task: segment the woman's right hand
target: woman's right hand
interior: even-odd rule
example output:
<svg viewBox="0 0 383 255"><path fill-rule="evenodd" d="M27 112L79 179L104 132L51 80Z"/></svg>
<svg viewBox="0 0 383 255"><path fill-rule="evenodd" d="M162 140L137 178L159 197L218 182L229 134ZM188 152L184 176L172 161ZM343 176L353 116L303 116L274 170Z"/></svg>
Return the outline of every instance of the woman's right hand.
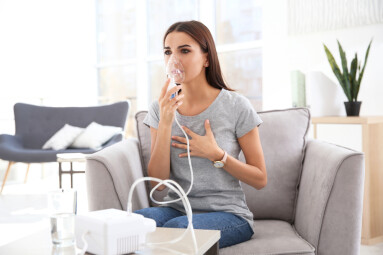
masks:
<svg viewBox="0 0 383 255"><path fill-rule="evenodd" d="M170 99L172 94L179 91L182 87L182 85L179 85L167 91L167 89L170 83L170 78L168 78L163 87L161 91L161 94L159 99L160 113L160 121L167 125L171 126L174 120L175 112L178 108L183 103L182 98L185 96L182 94L177 96L171 99Z"/></svg>

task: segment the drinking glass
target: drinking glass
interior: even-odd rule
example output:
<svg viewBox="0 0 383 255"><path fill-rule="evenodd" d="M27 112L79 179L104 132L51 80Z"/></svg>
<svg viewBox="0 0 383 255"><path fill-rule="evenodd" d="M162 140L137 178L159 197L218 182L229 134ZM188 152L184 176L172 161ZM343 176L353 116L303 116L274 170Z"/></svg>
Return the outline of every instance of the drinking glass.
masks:
<svg viewBox="0 0 383 255"><path fill-rule="evenodd" d="M75 242L75 216L77 208L77 194L76 190L72 189L58 189L48 193L48 206L50 218L51 226L51 235L53 244L60 247L65 247L73 245Z"/></svg>

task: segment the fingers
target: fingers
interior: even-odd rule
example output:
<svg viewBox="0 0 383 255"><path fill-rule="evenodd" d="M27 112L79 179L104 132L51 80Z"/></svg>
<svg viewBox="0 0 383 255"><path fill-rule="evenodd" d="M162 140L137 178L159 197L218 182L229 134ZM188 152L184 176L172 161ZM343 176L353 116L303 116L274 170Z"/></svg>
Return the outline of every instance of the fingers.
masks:
<svg viewBox="0 0 383 255"><path fill-rule="evenodd" d="M166 112L174 113L175 110L183 103L182 99L184 98L184 94L178 95L175 97L171 99L170 100L170 95L167 94L170 92L170 94L173 90L173 94L175 92L177 88L176 87L168 91L168 93L165 93L165 95L159 102L161 107L165 107L164 110Z"/></svg>
<svg viewBox="0 0 383 255"><path fill-rule="evenodd" d="M176 148L183 149L187 152L179 154L179 156L180 158L185 157L189 156L188 155L187 150L187 146L186 144L172 143L172 146ZM190 147L189 145L189 150L190 156L195 156L195 152L194 154Z"/></svg>
<svg viewBox="0 0 383 255"><path fill-rule="evenodd" d="M205 126L206 134L209 135L213 135L213 132L212 132L209 120L207 119L205 122Z"/></svg>
<svg viewBox="0 0 383 255"><path fill-rule="evenodd" d="M161 90L160 99L162 99L165 95L168 87L170 83L170 80L172 79L168 78L165 83Z"/></svg>
<svg viewBox="0 0 383 255"><path fill-rule="evenodd" d="M185 144L176 143L172 143L172 145L173 147L182 149L187 150L187 145ZM189 147L190 152L191 150L189 145Z"/></svg>
<svg viewBox="0 0 383 255"><path fill-rule="evenodd" d="M187 139L185 137L173 136L172 135L172 139L180 142L186 144L187 143Z"/></svg>
<svg viewBox="0 0 383 255"><path fill-rule="evenodd" d="M191 137L193 138L193 137L197 135L192 131L186 127L184 126L182 126L182 127L187 134Z"/></svg>
<svg viewBox="0 0 383 255"><path fill-rule="evenodd" d="M179 154L180 159L181 158L184 157L188 157L188 153L183 153ZM191 152L190 152L190 156L196 156Z"/></svg>
<svg viewBox="0 0 383 255"><path fill-rule="evenodd" d="M179 101L185 96L183 95L178 95L178 96L172 99L170 100L172 101L170 101L172 105L171 110L172 111L176 111L174 110L178 109L179 106L182 105L183 101Z"/></svg>
<svg viewBox="0 0 383 255"><path fill-rule="evenodd" d="M182 85L177 85L177 86L172 88L168 91L166 93L164 97L170 99L172 94L173 94L179 91L182 87Z"/></svg>

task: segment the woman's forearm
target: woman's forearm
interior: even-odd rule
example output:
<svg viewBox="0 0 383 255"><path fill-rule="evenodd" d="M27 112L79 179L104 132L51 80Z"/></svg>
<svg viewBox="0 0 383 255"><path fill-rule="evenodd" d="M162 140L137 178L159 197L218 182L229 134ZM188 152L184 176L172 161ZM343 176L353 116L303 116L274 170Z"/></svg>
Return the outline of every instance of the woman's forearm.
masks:
<svg viewBox="0 0 383 255"><path fill-rule="evenodd" d="M163 125L160 120L155 143L151 157L148 166L148 176L158 178L163 180L169 178L170 172L170 150L171 130L171 126ZM152 188L158 183L156 182L152 182ZM166 187L163 185L158 189L161 190Z"/></svg>
<svg viewBox="0 0 383 255"><path fill-rule="evenodd" d="M228 156L225 165L223 168L225 170L229 173L234 177L243 182L257 189L261 189L266 186L267 182L267 176L266 171L263 171L257 167L254 166L249 164L244 163L237 159L229 155Z"/></svg>

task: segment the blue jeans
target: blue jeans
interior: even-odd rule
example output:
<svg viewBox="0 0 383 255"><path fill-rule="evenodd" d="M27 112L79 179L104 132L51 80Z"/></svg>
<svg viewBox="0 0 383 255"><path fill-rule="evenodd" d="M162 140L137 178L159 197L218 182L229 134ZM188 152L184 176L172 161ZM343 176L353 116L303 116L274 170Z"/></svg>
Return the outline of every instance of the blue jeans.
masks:
<svg viewBox="0 0 383 255"><path fill-rule="evenodd" d="M200 229L221 230L221 237L219 241L219 247L222 248L240 243L249 240L254 233L248 222L244 219L233 214L225 212L206 212L208 213L193 214L193 227L196 229ZM140 214L147 218L150 218L156 221L157 227L180 228L187 228L188 224L188 220L186 215L179 211L169 207L151 207L135 211L135 213Z"/></svg>

